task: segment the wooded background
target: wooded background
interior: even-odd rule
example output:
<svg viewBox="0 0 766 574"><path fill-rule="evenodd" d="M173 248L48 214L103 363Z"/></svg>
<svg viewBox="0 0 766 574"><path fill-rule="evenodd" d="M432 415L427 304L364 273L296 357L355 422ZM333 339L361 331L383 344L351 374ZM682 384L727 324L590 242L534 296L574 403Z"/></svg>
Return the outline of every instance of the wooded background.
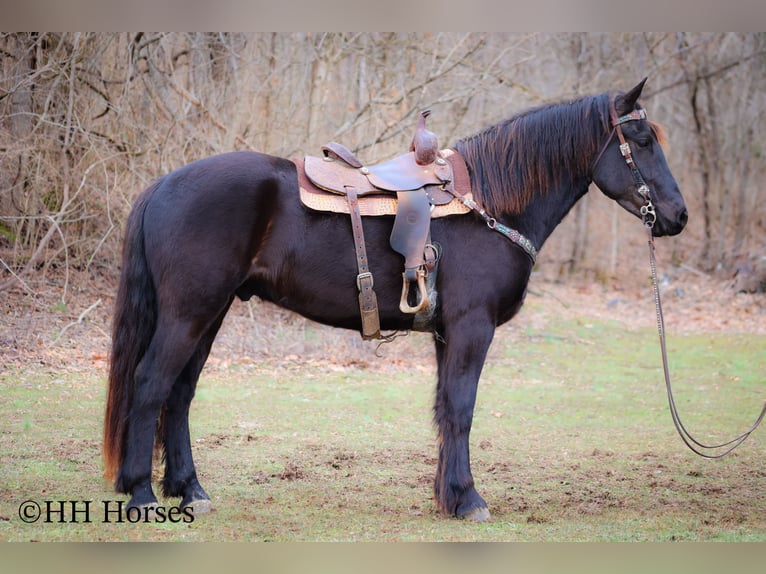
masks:
<svg viewBox="0 0 766 574"><path fill-rule="evenodd" d="M766 33L595 33L541 34L448 33L2 33L0 41L0 291L20 288L32 293L41 281L62 281L62 269L113 280L118 276L123 225L135 196L156 177L201 157L237 149L253 149L283 156L318 153L320 145L332 139L344 143L369 162L385 159L407 149L420 110L432 109L429 125L444 146L533 105L614 89L627 90L646 75L649 79L642 100L651 118L665 125L670 136L666 156L689 205L690 223L685 233L662 244L667 263L682 269L731 277L738 272L766 267L766 229L764 136L766 117ZM646 275L644 235L640 223L595 190L579 203L546 245L538 264L541 272L554 279L577 271L602 282L629 275L637 266Z"/></svg>

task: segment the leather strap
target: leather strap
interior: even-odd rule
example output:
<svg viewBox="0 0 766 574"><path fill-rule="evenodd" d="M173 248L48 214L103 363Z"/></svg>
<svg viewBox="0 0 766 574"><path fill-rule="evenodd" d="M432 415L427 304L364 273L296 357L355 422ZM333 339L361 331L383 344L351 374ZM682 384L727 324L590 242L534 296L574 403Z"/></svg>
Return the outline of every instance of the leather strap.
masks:
<svg viewBox="0 0 766 574"><path fill-rule="evenodd" d="M366 340L380 338L380 322L376 295L373 288L374 284L373 276L369 269L362 223L362 219L359 208L357 192L354 188L348 188L346 195L350 211L358 270L357 285L359 292L359 303L362 327L361 337Z"/></svg>
<svg viewBox="0 0 766 574"><path fill-rule="evenodd" d="M518 231L508 227L499 222L474 201L472 196L467 193L471 191L470 182L470 176L462 156L455 150L449 149L443 154L452 165L455 183L453 194L466 206L480 215L489 228L500 233L523 250L534 264L537 256L537 250L532 242Z"/></svg>
<svg viewBox="0 0 766 574"><path fill-rule="evenodd" d="M688 448L699 456L710 459L722 458L737 448L750 436L766 417L766 402L755 421L749 429L735 438L721 444L709 445L702 443L693 437L683 424L680 418L672 391L669 371L664 321L658 284L656 269L655 250L651 225L645 225L648 237L649 256L657 323L666 388L672 420L680 437ZM714 455L710 453L716 450L720 451Z"/></svg>
<svg viewBox="0 0 766 574"><path fill-rule="evenodd" d="M463 158L456 150L450 148L443 151L442 154L452 167L453 181L453 186L451 190L452 195L463 197L472 193L470 177L467 167Z"/></svg>
<svg viewBox="0 0 766 574"><path fill-rule="evenodd" d="M629 143L625 139L624 135L622 131L621 124L631 121L646 119L646 112L642 109L638 110L634 110L630 113L618 118L615 107L615 100L611 99L609 103L609 109L612 126L618 137L620 151L631 173L635 186L637 192L641 195L644 200L650 201L650 191L635 163Z"/></svg>
<svg viewBox="0 0 766 574"><path fill-rule="evenodd" d="M331 158L336 157L341 159L352 167L357 168L363 167L362 162L345 146L336 142L329 142L321 147L325 158Z"/></svg>

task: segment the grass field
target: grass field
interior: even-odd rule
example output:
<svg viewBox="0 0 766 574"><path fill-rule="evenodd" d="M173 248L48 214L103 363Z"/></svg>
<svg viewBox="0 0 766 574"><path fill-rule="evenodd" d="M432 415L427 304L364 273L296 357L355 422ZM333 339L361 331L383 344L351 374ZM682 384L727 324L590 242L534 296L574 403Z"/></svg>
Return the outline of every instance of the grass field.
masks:
<svg viewBox="0 0 766 574"><path fill-rule="evenodd" d="M500 328L482 377L471 439L473 475L492 512L492 521L481 524L442 518L430 498L436 461L435 432L430 419L436 368L432 363L388 360L408 344L427 357L428 338L417 334L383 349L375 369L358 362L309 361L293 356L275 363L221 362L205 371L192 408L192 434L197 471L217 510L190 523L120 523L105 511L122 501L101 478L100 437L105 385L104 368L64 371L34 364L0 371L0 539L8 541L470 541L766 541L766 436L761 428L736 453L717 461L704 460L686 450L672 427L662 378L656 332L646 327L628 329L621 321L563 316L538 325ZM764 402L765 335L693 332L670 337L669 348L679 410L687 427L703 441L724 441L748 427ZM20 519L20 508L27 499L42 505L43 518L29 524ZM54 511L45 522L46 502ZM178 500L160 500L171 508Z"/></svg>

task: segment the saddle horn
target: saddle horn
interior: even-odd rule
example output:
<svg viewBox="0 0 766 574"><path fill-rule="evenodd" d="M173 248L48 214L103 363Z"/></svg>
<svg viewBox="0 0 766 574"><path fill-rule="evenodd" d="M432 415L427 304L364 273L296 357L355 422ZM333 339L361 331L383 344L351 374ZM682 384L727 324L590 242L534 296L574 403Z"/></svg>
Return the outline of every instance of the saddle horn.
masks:
<svg viewBox="0 0 766 574"><path fill-rule="evenodd" d="M438 153L438 139L436 134L426 128L426 118L431 114L430 110L424 110L420 115L417 127L409 150L415 152L415 160L420 165L428 165L434 162Z"/></svg>

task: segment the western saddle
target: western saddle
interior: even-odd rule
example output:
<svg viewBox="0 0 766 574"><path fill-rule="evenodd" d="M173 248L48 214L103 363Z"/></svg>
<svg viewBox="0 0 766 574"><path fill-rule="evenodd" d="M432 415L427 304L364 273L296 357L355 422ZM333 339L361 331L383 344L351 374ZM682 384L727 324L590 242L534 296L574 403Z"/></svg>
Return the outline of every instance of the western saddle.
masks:
<svg viewBox="0 0 766 574"><path fill-rule="evenodd" d="M470 183L466 167L459 154L451 150L439 150L436 136L424 127L430 111L421 113L409 152L376 165L365 165L345 146L332 141L322 147L323 157L306 156L303 161L297 160L302 203L314 210L350 213L358 268L356 280L362 324L362 338L367 339L381 338L380 325L373 277L368 265L362 221L362 215L395 215L390 241L390 246L404 257L403 284L399 308L404 313L420 316L427 313L431 304L427 293L426 278L435 268L439 256L438 249L430 242L430 221L432 217L470 212Z"/></svg>

